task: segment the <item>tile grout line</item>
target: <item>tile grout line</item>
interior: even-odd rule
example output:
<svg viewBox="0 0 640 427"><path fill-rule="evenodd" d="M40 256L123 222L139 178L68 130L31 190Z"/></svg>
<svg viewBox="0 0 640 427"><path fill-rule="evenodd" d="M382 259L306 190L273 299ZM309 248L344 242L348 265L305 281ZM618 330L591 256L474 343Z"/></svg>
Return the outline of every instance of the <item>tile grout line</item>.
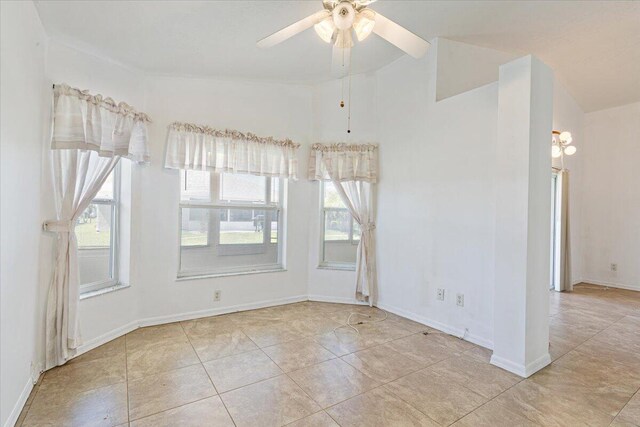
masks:
<svg viewBox="0 0 640 427"><path fill-rule="evenodd" d="M244 327L240 326L238 328L246 338L256 346L256 350L249 350L239 353L213 359L206 361L208 362L247 353L251 351L259 350L281 370L281 374L225 391L225 393L275 378L281 375L285 375L290 380L312 401L316 402L291 376L290 374L299 370L311 368L327 361L327 360L313 363L290 372L285 372L265 350L267 348L300 340L308 339L324 349L341 361L344 362L360 373L377 381L380 385L364 391L334 404L324 408L317 402L316 403L321 409L303 417L301 419L318 413L323 412L333 419L327 411L332 408L349 400L366 394L379 388L385 390L415 410L431 419L428 415L416 408L410 403L401 398L387 388L389 384L400 379L414 374L420 371L427 370L440 363L469 354L472 358L471 350L480 346L475 345L471 348L454 355L450 354L446 357L435 362L425 365L419 369L408 373L396 379L388 381L382 381L369 375L343 358L349 355L353 355L360 352L370 350L387 345L399 340L420 334L420 331L415 332L409 329L404 330L410 334L393 338L339 356L314 338L323 334L317 334L303 335L296 339L279 342L262 347L258 346L255 341L244 332ZM601 321L607 325L601 330L575 345L568 351L550 363L549 367L554 365L561 366L556 363L566 357L572 352L598 358L602 358L602 354L590 355L579 348L590 341L597 344L596 337L601 336L615 326L621 323L629 317L638 318L635 311L630 314L626 314L612 322ZM198 354L191 340L186 332L183 322L175 322L180 324L182 330L196 355L200 365L205 371L215 392L216 392L224 406L227 413L235 425L235 421L231 415L222 397L214 383L208 371L204 367L204 363ZM454 423L474 412L482 408L515 387L524 382L536 384L531 378L521 378L519 381L503 390L495 396L453 421ZM127 414L128 422L131 422L130 409L130 404L129 383L132 379L129 374L128 367L128 349L127 338L126 334L124 338L125 368L125 378L127 402ZM23 422L31 411L33 402L42 392L37 385L34 391L34 395L31 400L31 404L27 406ZM210 398L212 395L204 398L195 400L178 406L154 413L138 419L143 419L166 411L184 406ZM640 390L640 386L622 406L613 418L615 419ZM577 306L572 308L588 315L593 314L588 310ZM433 342L434 345L442 346L446 350L454 351L441 342ZM617 365L623 367L628 365L628 363L622 363L617 360L611 360ZM108 384L82 391L86 392L104 387L112 385ZM502 403L498 402L496 404L501 408L509 410L510 408ZM286 320L289 316L282 315L278 321L288 323ZM459 384L462 388L478 394L463 384ZM389 319L389 323L397 323L403 329L401 322L395 322ZM301 316L306 317L310 313L297 313ZM178 369L194 366L199 363L195 363L193 365L177 368ZM345 310L337 310L331 313L338 313ZM576 325L567 323L568 328ZM556 315L549 317L552 319L560 313L556 313ZM172 369L164 372L169 372L177 369ZM401 352L394 351L404 356ZM530 420L527 416L520 415ZM598 317L597 312L593 316ZM291 423L298 421L294 419ZM448 335L444 333L440 332L441 334ZM438 333L437 329L434 333Z"/></svg>
<svg viewBox="0 0 640 427"><path fill-rule="evenodd" d="M320 408L320 410L308 415L302 417L287 424L288 425L312 415L316 414L316 413L324 411L324 408L304 390L289 374L291 372L296 372L297 370L286 372L280 368L283 372L282 376L283 375L287 377L294 384L312 401ZM275 364L279 367L279 366L267 353L263 351L264 354ZM319 362L307 367L314 366L324 362ZM333 360L332 358L328 360ZM300 368L305 369L306 368Z"/></svg>
<svg viewBox="0 0 640 427"><path fill-rule="evenodd" d="M617 412L612 421L612 423L629 404L632 399L637 395L639 395L640 391L640 387L629 399L618 412Z"/></svg>
<svg viewBox="0 0 640 427"><path fill-rule="evenodd" d="M195 400L191 402L184 403L176 406L156 412L151 413L142 417L131 420L130 422L136 422L156 415L172 410L180 408L186 406L209 399L213 397L218 397L216 396L209 396L201 398Z"/></svg>
<svg viewBox="0 0 640 427"><path fill-rule="evenodd" d="M129 383L128 366L128 362L127 339L127 335L129 334L125 334L124 337L124 342L125 364L125 374L126 386L127 408L127 422L129 426L131 422L130 407Z"/></svg>
<svg viewBox="0 0 640 427"><path fill-rule="evenodd" d="M302 391L321 407L323 411L333 419L329 413L325 411L349 400L365 394L375 389L384 387L387 384L396 380L394 380L384 383L372 377L353 366L341 358L347 355L356 353L357 351L346 354L343 356L336 356L337 359L342 361L358 371L359 372L375 381L379 382L380 385L364 391L355 395L335 403L325 408L318 402L306 393L306 392L293 378L288 375L290 373L285 373ZM397 396L385 387L386 390L390 392L399 399L411 407L417 410L428 418L432 420L432 418L422 412L409 403ZM392 341L388 341L383 343L366 348L358 351L363 351L387 344ZM398 338L397 339L403 338L420 333L420 332L419 332ZM324 361L309 366L315 366L328 361ZM295 372L306 368L302 368L291 372ZM418 371L427 368L425 367L421 367ZM335 419L334 421L339 424ZM329 360L335 360L334 358ZM418 372L415 371L411 373ZM406 376L411 374L407 374Z"/></svg>
<svg viewBox="0 0 640 427"><path fill-rule="evenodd" d="M208 396L203 398L197 399L193 401L184 403L176 406L158 411L130 421L136 421L150 417L167 411L175 409L194 403L204 400L208 399L215 396ZM194 363L194 364L173 369L166 371L162 371L158 373L144 376L143 377L135 378L133 379L136 380L146 377L165 373L179 370L195 366L203 363ZM217 390L214 385L206 370L203 365L203 368L209 379L216 393L216 396L218 396ZM186 340L189 340L188 335ZM172 322L175 323L181 323L179 322Z"/></svg>
<svg viewBox="0 0 640 427"><path fill-rule="evenodd" d="M236 423L231 415L222 397L214 383L209 373L192 343L191 339L184 328L184 325L180 321L180 325L188 341L197 357L211 384L215 391L217 396L220 400L228 415L235 427ZM190 403L195 403L194 401Z"/></svg>

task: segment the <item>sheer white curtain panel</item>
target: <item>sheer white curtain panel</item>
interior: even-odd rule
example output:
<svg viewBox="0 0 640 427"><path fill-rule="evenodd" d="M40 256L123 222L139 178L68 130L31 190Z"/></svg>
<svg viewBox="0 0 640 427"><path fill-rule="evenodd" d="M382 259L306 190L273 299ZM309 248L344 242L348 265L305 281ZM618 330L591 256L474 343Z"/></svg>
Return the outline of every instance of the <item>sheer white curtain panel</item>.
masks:
<svg viewBox="0 0 640 427"><path fill-rule="evenodd" d="M376 144L313 144L309 164L309 179L329 181L333 182L344 204L360 227L361 231L361 238L357 248L355 296L357 300L367 302L372 307L377 301L377 278L375 232L376 227L374 209L374 188L378 178L378 149Z"/></svg>
<svg viewBox="0 0 640 427"><path fill-rule="evenodd" d="M51 147L53 194L56 204L56 219L44 222L44 229L57 234L56 253L48 295L46 321L46 369L63 364L72 357L82 343L79 324L78 309L80 293L80 284L78 260L78 247L75 232L76 221L91 202L121 157L138 162L149 162L149 152L146 124L151 121L147 115L122 102L117 104L111 99L70 87L65 84L54 85L53 101Z"/></svg>

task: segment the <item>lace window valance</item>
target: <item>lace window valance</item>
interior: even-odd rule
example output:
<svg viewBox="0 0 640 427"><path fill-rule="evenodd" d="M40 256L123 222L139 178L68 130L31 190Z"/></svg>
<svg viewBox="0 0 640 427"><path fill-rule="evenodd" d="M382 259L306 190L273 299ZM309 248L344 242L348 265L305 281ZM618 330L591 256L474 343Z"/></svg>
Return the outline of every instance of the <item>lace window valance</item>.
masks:
<svg viewBox="0 0 640 427"><path fill-rule="evenodd" d="M359 181L374 183L378 181L378 147L374 144L348 144L344 143L332 144L321 144L317 143L312 146L309 162L309 170L308 176L310 180Z"/></svg>
<svg viewBox="0 0 640 427"><path fill-rule="evenodd" d="M248 174L262 176L288 178L296 180L298 167L297 152L299 145L288 139L280 140L269 137L259 137L253 134L230 130L219 130L208 127L185 123L175 122L169 126L168 132L165 168Z"/></svg>
<svg viewBox="0 0 640 427"><path fill-rule="evenodd" d="M124 102L116 103L113 99L99 95L90 95L88 91L72 88L65 84L55 84L54 92L53 131L51 149L76 149L97 151L101 157L121 156L137 162L149 162L149 155L147 125L151 120L146 114L139 112Z"/></svg>

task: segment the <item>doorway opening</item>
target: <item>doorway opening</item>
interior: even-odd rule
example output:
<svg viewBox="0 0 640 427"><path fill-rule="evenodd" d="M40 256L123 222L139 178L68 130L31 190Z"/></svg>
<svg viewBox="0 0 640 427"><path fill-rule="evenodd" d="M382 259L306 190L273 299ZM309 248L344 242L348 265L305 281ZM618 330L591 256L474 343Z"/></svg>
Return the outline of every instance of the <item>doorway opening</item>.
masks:
<svg viewBox="0 0 640 427"><path fill-rule="evenodd" d="M549 286L551 290L560 290L560 259L562 239L561 230L561 194L562 188L558 171L553 170L551 180L551 238L550 281Z"/></svg>

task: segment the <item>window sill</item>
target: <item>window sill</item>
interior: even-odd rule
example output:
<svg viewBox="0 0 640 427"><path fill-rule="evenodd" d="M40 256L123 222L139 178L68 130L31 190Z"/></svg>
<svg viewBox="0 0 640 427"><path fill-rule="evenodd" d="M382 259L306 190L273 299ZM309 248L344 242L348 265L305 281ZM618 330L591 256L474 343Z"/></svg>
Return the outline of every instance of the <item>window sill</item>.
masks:
<svg viewBox="0 0 640 427"><path fill-rule="evenodd" d="M237 272L221 273L212 273L208 274L192 275L178 276L175 280L179 282L182 281L196 280L212 278L221 278L225 277L238 276L258 274L284 272L288 271L284 268L275 268L269 269Z"/></svg>
<svg viewBox="0 0 640 427"><path fill-rule="evenodd" d="M355 265L350 265L330 264L321 264L317 266L317 269L329 270L350 271L354 271L356 270Z"/></svg>
<svg viewBox="0 0 640 427"><path fill-rule="evenodd" d="M123 289L129 288L130 286L129 284L119 283L118 284L100 289L86 292L80 294L80 300L88 299L116 291Z"/></svg>

